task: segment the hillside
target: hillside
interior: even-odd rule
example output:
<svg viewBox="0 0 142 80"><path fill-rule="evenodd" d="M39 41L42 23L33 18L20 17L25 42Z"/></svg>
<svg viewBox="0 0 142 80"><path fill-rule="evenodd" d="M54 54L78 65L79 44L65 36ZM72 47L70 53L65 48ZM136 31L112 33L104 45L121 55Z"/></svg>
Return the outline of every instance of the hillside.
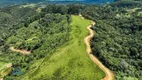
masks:
<svg viewBox="0 0 142 80"><path fill-rule="evenodd" d="M74 4L43 4L28 4L16 5L0 8L0 79L9 80L99 80L101 79L105 80L109 79L114 80L114 76L116 80L141 80L142 78L142 35L142 5L141 1L130 0L132 1L122 0L124 1L118 1L108 4L102 5L92 4L94 5ZM89 36L89 30L91 34ZM85 50L89 47L89 49ZM92 49L91 51L90 46Z"/></svg>
<svg viewBox="0 0 142 80"><path fill-rule="evenodd" d="M1 41L3 41L1 45L1 53L0 60L1 62L12 63L12 69L7 76L8 72L6 75L2 76L6 80L12 79L13 80L21 80L21 79L25 80L29 80L47 79L51 80L56 79L60 80L73 79L77 79L96 80L104 78L105 75L98 66L93 63L87 54L83 40L88 33L88 30L85 28L92 23L88 20L82 19L81 17L77 16L70 15L69 13L74 14L78 14L79 12L79 7L81 7L81 5L68 5L68 8L63 7L66 5L50 5L40 10L42 11L38 11L39 7L33 6L26 6L28 7L20 6L15 6L4 8L2 8L1 21L3 23L1 33L6 34L5 36L1 35ZM7 25L7 27L12 29L8 29L4 27L4 25ZM30 10L25 14L24 10ZM1 66L1 68L5 67L6 66ZM15 22L13 21L17 21L17 23ZM72 9L77 8L74 10ZM23 11L24 13L21 12ZM18 20L15 19L17 18ZM81 72L84 71L83 73ZM95 78L93 77L96 76Z"/></svg>
<svg viewBox="0 0 142 80"><path fill-rule="evenodd" d="M109 5L106 5L102 7L94 6L87 6L85 10L83 11L83 15L87 18L94 20L98 24L92 28L95 32L95 35L91 42L93 53L96 56L102 61L104 65L105 65L115 73L116 80L141 80L142 78L142 62L141 64L142 56L142 32L142 23L141 25L142 17L141 19L142 13L141 15L142 9L142 2L134 2L129 1L127 2L116 2Z"/></svg>
<svg viewBox="0 0 142 80"><path fill-rule="evenodd" d="M32 71L30 71L25 75L21 78L24 80L30 79L33 80L37 80L42 79L42 80L46 79L51 80L57 80L55 79L62 80L79 79L94 80L98 80L103 78L104 77L104 73L95 65L94 64L90 59L87 54L86 50L85 49L85 44L83 43L83 39L84 39L88 32L86 28L90 23L90 21L82 19L81 17L77 16L72 16L72 21L70 24L71 30L70 34L70 38L68 42L63 45L53 52L53 55L48 59L49 58L45 58L42 60L37 61L38 63L33 64L32 67L28 68ZM39 62L40 64L38 68L37 69L36 65L37 67ZM96 76L95 78L93 77Z"/></svg>
<svg viewBox="0 0 142 80"><path fill-rule="evenodd" d="M6 79L13 79L12 76L14 77L22 75L27 71L32 63L33 62L46 56L49 57L50 57L50 53L56 49L57 47L61 45L68 40L69 36L69 20L68 22L69 16L65 15L55 14L50 14L36 11L36 7L34 8L15 6L11 6L13 7L3 8L1 11L1 19L0 17L1 23L1 27L0 34L1 32L0 39L1 43L0 50L0 61L8 63L12 63L12 71L10 74ZM20 50L31 51L29 52L32 54L23 56L23 55ZM20 51L17 52L10 50L13 48L14 48Z"/></svg>

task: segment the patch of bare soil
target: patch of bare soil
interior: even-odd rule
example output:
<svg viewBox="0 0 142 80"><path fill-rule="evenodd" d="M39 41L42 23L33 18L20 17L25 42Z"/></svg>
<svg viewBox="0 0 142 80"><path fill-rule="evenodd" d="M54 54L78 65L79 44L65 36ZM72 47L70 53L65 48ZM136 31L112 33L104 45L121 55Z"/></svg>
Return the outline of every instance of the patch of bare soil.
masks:
<svg viewBox="0 0 142 80"><path fill-rule="evenodd" d="M18 52L24 55L28 55L32 52L25 50L15 49L14 47L10 47L11 50L15 52Z"/></svg>

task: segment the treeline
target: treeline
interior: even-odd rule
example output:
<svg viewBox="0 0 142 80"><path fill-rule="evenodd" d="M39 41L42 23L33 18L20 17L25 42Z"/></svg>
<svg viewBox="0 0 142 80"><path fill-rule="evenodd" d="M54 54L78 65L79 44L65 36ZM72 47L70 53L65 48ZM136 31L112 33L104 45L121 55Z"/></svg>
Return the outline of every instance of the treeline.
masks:
<svg viewBox="0 0 142 80"><path fill-rule="evenodd" d="M109 4L114 7L119 7L128 8L129 6L129 8L137 6L137 7L141 7L142 3L141 4L142 0L115 0L117 1L112 4Z"/></svg>
<svg viewBox="0 0 142 80"><path fill-rule="evenodd" d="M111 5L97 6L91 5L86 7L83 13L82 13L84 17L94 20L97 24L92 28L94 30L95 34L94 38L91 41L91 46L93 51L92 53L100 59L103 63L105 65L113 71L114 71L116 79L117 80L141 80L142 78L142 61L141 63L142 57L142 33L142 25L141 21L142 21L141 15L142 9L142 5L140 5L142 2L137 3L137 5L134 5L133 6L133 2L129 1L128 3L123 2L115 3L109 4ZM134 3L135 4L136 4L136 2Z"/></svg>
<svg viewBox="0 0 142 80"><path fill-rule="evenodd" d="M84 5L82 4L77 4L63 5L59 5L55 4L53 5L49 5L45 7L47 8L42 9L42 12L53 13L68 14L74 14L78 15L84 8Z"/></svg>

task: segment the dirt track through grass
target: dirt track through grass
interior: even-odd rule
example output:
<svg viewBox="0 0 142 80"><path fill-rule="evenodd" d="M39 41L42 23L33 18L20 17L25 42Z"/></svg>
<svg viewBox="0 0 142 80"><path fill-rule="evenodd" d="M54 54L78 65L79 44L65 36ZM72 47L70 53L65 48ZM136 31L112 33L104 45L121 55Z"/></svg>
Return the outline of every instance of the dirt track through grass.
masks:
<svg viewBox="0 0 142 80"><path fill-rule="evenodd" d="M85 45L86 43L86 50L88 54L92 61L96 64L104 71L106 75L104 79L103 77L103 80L114 80L114 75L112 71L111 71L100 62L93 54L91 54L92 51L90 45L90 40L94 37L94 33L92 29L90 28L96 24L96 23L92 21L92 24L87 27L88 31L89 29L90 35L88 35L84 40Z"/></svg>

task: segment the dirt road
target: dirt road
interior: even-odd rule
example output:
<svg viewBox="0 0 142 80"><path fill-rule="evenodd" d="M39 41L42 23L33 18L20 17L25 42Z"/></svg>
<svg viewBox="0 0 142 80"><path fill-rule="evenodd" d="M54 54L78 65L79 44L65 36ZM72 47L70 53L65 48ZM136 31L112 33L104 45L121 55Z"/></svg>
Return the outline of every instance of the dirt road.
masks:
<svg viewBox="0 0 142 80"><path fill-rule="evenodd" d="M0 78L0 80L3 80L3 78Z"/></svg>
<svg viewBox="0 0 142 80"><path fill-rule="evenodd" d="M10 47L10 48L12 51L22 53L23 55L27 55L31 53L30 51L23 50L15 49L14 47Z"/></svg>
<svg viewBox="0 0 142 80"><path fill-rule="evenodd" d="M111 71L102 64L93 54L91 54L92 51L90 45L90 40L93 38L94 34L93 30L90 28L97 23L93 22L91 22L93 23L86 28L89 30L90 34L90 36L89 34L86 38L85 36L84 42L86 45L86 50L88 54L92 61L100 67L102 71L104 71L106 75L105 78L101 79L104 80L114 80L114 75L112 71Z"/></svg>
<svg viewBox="0 0 142 80"><path fill-rule="evenodd" d="M12 67L12 63L10 63L6 65L6 68L8 68Z"/></svg>

